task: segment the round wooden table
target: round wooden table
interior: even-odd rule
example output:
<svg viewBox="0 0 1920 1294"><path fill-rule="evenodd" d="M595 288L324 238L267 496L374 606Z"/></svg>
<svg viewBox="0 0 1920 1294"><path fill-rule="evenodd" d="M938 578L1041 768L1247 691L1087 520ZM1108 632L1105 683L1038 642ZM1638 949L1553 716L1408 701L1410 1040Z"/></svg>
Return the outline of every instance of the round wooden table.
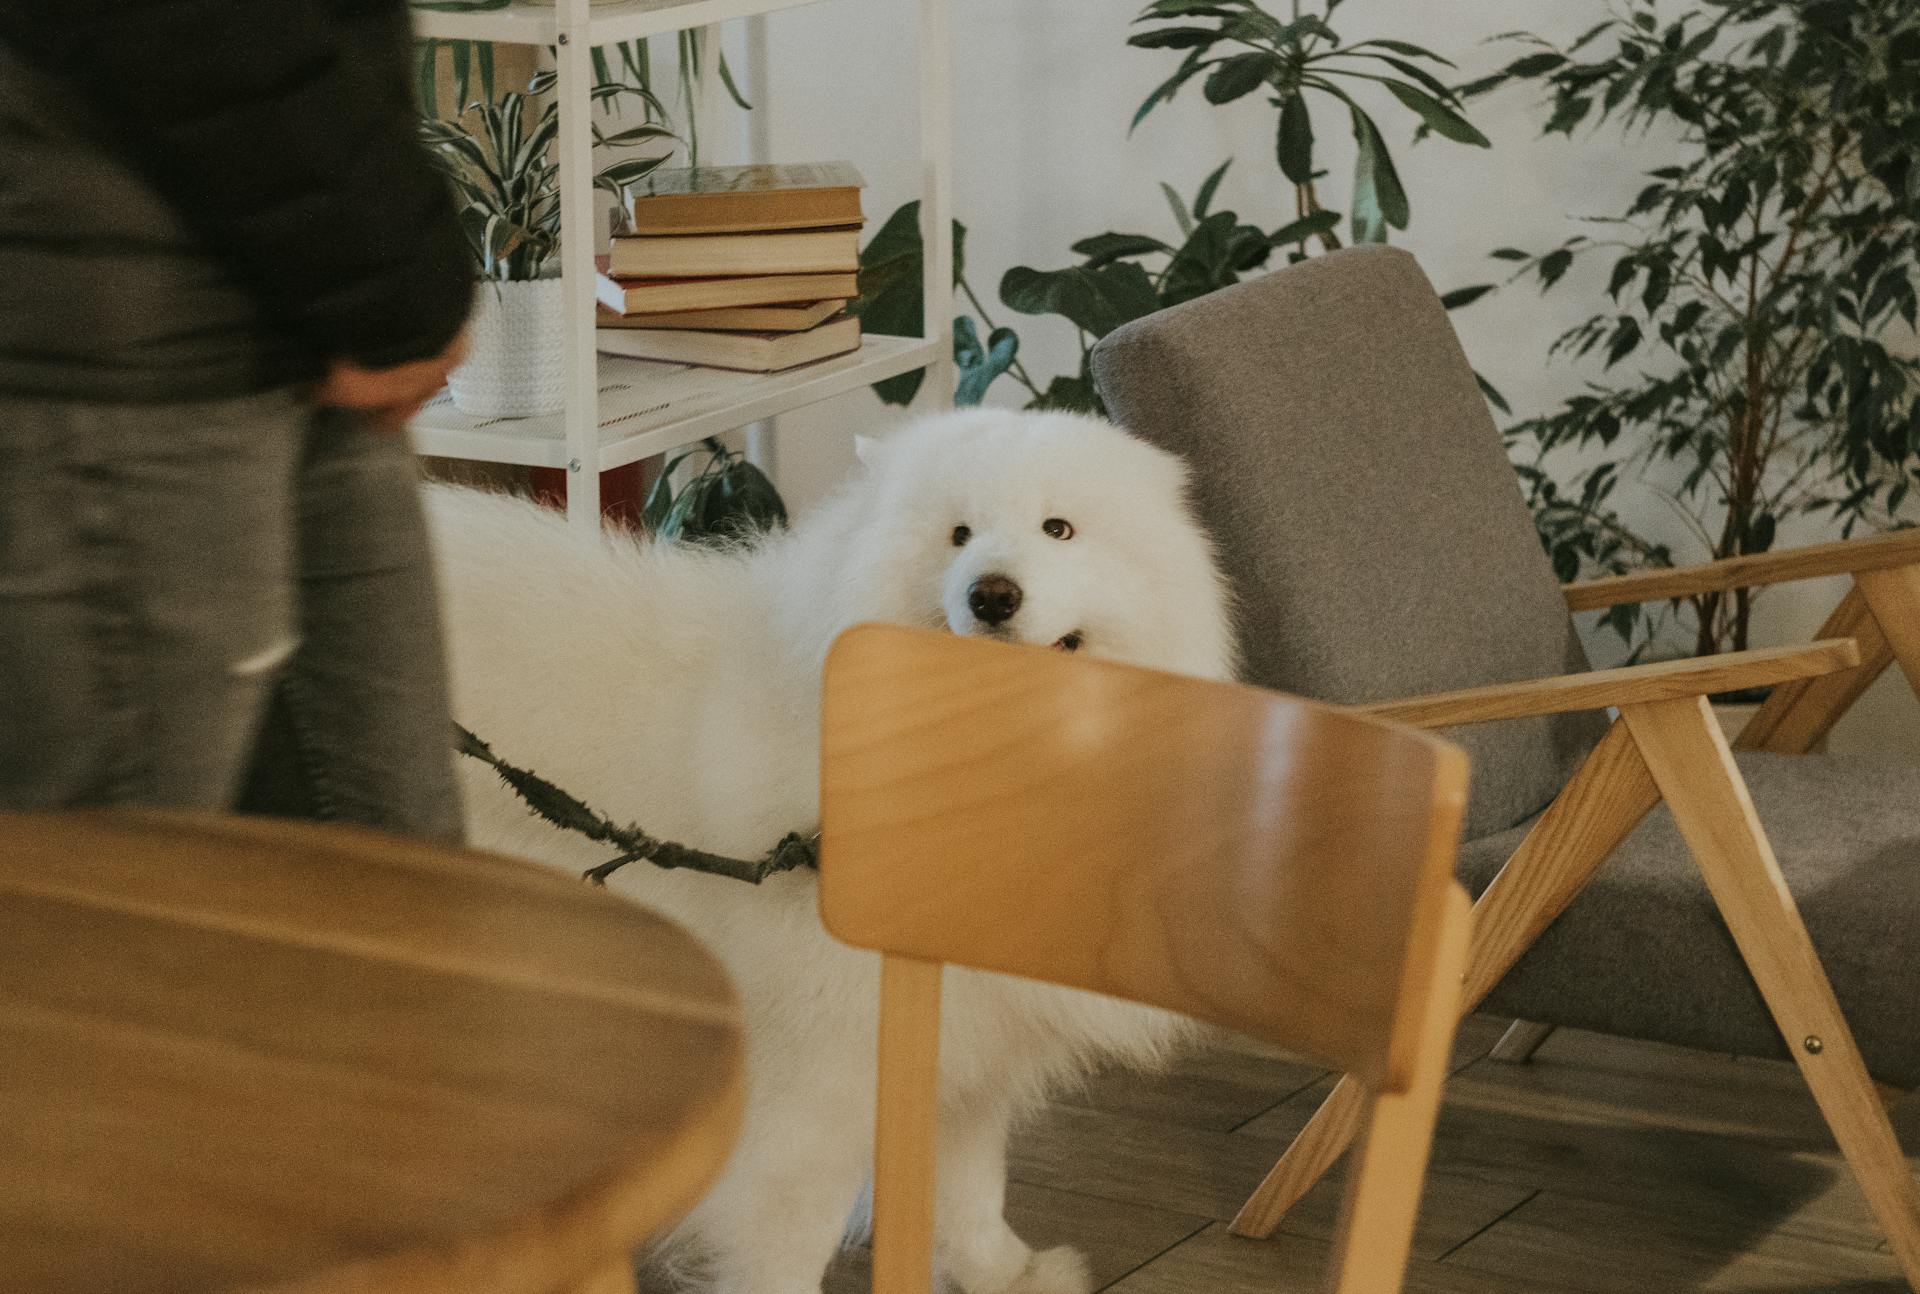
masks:
<svg viewBox="0 0 1920 1294"><path fill-rule="evenodd" d="M535 1294L631 1289L630 1249L680 1218L719 1172L736 1136L743 1099L741 1012L719 965L678 926L587 885L533 865L342 828L164 814L0 815L0 1292L200 1291Z"/></svg>

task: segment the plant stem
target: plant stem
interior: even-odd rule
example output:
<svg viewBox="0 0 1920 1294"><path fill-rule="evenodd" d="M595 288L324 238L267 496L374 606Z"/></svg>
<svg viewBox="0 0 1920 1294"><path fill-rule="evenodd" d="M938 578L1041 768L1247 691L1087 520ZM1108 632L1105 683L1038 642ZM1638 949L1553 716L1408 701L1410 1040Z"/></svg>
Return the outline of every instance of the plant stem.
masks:
<svg viewBox="0 0 1920 1294"><path fill-rule="evenodd" d="M987 327L990 335L997 327L990 315L963 273L959 278L959 284L964 294ZM1008 372L1037 398L1044 394L1034 383L1017 357L1010 366Z"/></svg>

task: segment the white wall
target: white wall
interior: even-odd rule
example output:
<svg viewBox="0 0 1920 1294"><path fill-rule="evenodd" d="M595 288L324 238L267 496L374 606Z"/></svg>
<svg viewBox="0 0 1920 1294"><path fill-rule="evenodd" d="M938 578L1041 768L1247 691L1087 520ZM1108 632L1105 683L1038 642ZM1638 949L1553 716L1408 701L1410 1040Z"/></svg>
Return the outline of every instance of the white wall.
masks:
<svg viewBox="0 0 1920 1294"><path fill-rule="evenodd" d="M1175 54L1126 47L1135 0L953 0L955 213L967 227L968 276L995 318L1021 331L1024 362L1038 381L1078 366L1071 330L1063 321L1015 316L997 301L998 279L1010 265L1053 268L1071 263L1071 242L1110 229L1173 235L1159 180L1189 196L1208 172L1229 156L1236 159L1216 201L1269 228L1291 215L1292 194L1273 160L1273 111L1257 95L1224 109L1205 104L1195 83L1128 137L1127 125L1142 98L1174 69ZM1570 215L1617 212L1668 154L1662 137L1623 142L1618 133L1542 139L1538 104L1525 90L1507 90L1470 109L1494 147L1480 151L1433 138L1411 146L1412 121L1383 91L1377 113L1413 201L1413 227L1395 240L1415 252L1440 289L1499 279L1506 266L1485 256L1496 245L1543 249L1574 230ZM876 223L918 193L914 0L827 0L770 16L751 40L732 36L755 84L754 142L773 158L851 158L868 177L867 216ZM1352 0L1336 14L1342 37L1392 36L1424 45L1457 62L1464 79L1517 57L1517 46L1487 44L1489 36L1519 26L1562 40L1601 20L1604 0ZM1578 373L1544 359L1550 337L1588 312L1605 268L1597 265L1546 298L1519 284L1454 316L1469 357L1521 413L1546 409L1578 384ZM780 420L779 482L798 510L817 500L852 466L851 435L884 429L902 416L863 392ZM1898 677L1884 680L1835 744L1899 744L1920 758L1920 706ZM1811 631L1838 594L1830 584L1777 590L1759 605L1760 641L1788 640ZM1345 208L1352 148L1345 124L1321 116L1317 157L1331 173L1323 185L1329 205ZM1629 515L1686 554L1685 537L1656 498L1623 498ZM991 400L1016 405L1025 393L1003 378ZM1618 654L1614 639L1594 642L1596 660Z"/></svg>

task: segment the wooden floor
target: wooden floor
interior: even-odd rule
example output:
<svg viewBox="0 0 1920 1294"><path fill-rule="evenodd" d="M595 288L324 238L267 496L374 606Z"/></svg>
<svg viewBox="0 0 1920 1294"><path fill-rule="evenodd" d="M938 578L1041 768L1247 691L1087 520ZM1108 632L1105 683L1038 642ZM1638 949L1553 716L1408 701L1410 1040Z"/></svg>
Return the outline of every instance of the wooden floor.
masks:
<svg viewBox="0 0 1920 1294"><path fill-rule="evenodd" d="M1505 1022L1476 1017L1462 1029L1406 1289L1437 1294L1664 1294L1672 1290L1884 1294L1907 1289L1794 1068L1561 1031L1525 1066L1503 1064L1485 1057ZM1124 1294L1272 1294L1315 1290L1339 1189L1329 1180L1301 1202L1272 1243L1232 1238L1224 1225L1330 1085L1323 1071L1241 1044L1213 1048L1157 1078L1106 1076L1014 1138L1008 1213L1015 1228L1034 1245L1073 1244L1089 1255L1099 1286ZM847 1253L828 1278L827 1294L865 1294L865 1253ZM1908 1150L1920 1149L1919 1098L1895 1105L1895 1126Z"/></svg>

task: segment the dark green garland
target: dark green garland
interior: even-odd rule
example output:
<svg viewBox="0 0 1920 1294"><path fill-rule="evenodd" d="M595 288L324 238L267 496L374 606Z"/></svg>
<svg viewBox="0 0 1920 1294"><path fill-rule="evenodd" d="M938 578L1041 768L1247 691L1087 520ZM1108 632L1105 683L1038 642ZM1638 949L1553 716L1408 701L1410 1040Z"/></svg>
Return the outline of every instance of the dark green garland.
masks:
<svg viewBox="0 0 1920 1294"><path fill-rule="evenodd" d="M536 774L500 760L485 742L457 723L456 749L489 765L535 814L555 826L619 848L622 854L583 873L583 879L602 886L609 875L629 863L643 860L663 869L686 869L757 884L772 875L804 867L817 868L820 837L789 833L757 861L723 856L652 837L636 825L619 826Z"/></svg>

